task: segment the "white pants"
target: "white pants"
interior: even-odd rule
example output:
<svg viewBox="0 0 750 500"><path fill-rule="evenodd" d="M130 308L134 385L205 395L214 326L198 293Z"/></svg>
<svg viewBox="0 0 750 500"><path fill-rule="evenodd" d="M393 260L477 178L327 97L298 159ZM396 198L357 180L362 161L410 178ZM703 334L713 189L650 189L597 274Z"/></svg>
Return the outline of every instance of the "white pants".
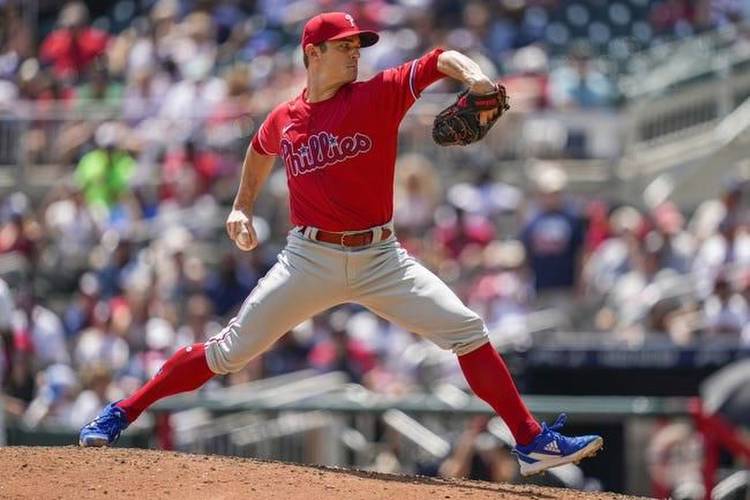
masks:
<svg viewBox="0 0 750 500"><path fill-rule="evenodd" d="M357 303L401 327L431 340L441 347L462 356L488 342L487 331L481 318L465 306L447 285L408 254L392 236L387 240L363 247L349 248L315 241L293 229L287 239L287 245L278 257L278 261L260 281L245 301L239 312L221 332L206 342L206 355L209 368L219 375L240 370L253 358L267 349L281 336L308 318L336 305L344 303Z"/></svg>

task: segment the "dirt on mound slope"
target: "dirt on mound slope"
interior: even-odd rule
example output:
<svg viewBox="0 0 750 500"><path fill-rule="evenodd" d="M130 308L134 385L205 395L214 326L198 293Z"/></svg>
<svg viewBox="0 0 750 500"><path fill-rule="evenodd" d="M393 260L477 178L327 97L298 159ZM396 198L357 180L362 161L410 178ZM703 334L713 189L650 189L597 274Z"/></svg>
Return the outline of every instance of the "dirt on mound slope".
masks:
<svg viewBox="0 0 750 500"><path fill-rule="evenodd" d="M83 449L76 447L9 447L0 449L0 498L24 499L89 498L210 499L314 500L319 499L387 499L410 500L467 499L549 500L556 499L613 500L631 498L607 493L590 493L537 487L380 474L361 471L297 465L285 463L217 456L194 455L163 451L119 448L107 449Z"/></svg>

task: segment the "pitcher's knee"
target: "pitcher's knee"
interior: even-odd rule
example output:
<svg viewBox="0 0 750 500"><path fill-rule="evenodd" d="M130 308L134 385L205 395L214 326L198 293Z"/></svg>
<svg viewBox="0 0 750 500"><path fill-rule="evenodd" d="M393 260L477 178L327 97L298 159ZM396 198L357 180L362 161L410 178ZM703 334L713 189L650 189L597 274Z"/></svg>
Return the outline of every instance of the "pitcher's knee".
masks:
<svg viewBox="0 0 750 500"><path fill-rule="evenodd" d="M206 358L209 368L215 373L219 375L223 375L236 372L240 370L246 365L249 360L241 359L222 347L220 343L211 339L206 344Z"/></svg>
<svg viewBox="0 0 750 500"><path fill-rule="evenodd" d="M440 347L453 352L457 355L462 355L472 351L480 347L489 341L488 332L483 320L477 314L473 313L457 323L432 334L430 338Z"/></svg>
<svg viewBox="0 0 750 500"><path fill-rule="evenodd" d="M452 352L458 356L461 356L469 353L477 349L491 340L489 338L485 331L485 333L478 336L474 339L470 341L465 342L461 342L454 344L451 348Z"/></svg>
<svg viewBox="0 0 750 500"><path fill-rule="evenodd" d="M252 343L248 343L248 336L241 333L239 325L230 323L227 327L218 334L208 340L205 345L205 350L208 367L215 373L222 375L239 371L261 351Z"/></svg>

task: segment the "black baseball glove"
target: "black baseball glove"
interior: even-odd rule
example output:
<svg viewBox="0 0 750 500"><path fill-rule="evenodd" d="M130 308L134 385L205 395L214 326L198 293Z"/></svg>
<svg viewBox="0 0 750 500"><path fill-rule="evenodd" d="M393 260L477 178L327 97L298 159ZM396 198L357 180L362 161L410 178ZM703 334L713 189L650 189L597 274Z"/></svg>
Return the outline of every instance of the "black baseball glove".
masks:
<svg viewBox="0 0 750 500"><path fill-rule="evenodd" d="M480 95L474 94L466 90L459 94L456 102L438 114L435 118L432 132L433 140L438 144L443 146L471 144L483 138L501 115L509 109L509 98L503 85L496 83L496 92ZM480 121L480 112L497 110L494 116L483 125Z"/></svg>

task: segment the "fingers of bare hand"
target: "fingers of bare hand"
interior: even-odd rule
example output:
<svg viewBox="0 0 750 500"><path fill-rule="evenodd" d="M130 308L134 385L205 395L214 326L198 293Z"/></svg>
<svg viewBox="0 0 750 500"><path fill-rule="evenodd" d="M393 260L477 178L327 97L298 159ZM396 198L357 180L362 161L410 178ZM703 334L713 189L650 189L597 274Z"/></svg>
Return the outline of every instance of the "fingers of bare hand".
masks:
<svg viewBox="0 0 750 500"><path fill-rule="evenodd" d="M230 238L230 239L235 240L241 229L240 223L236 221L232 221L227 223L227 231Z"/></svg>
<svg viewBox="0 0 750 500"><path fill-rule="evenodd" d="M236 243L239 248L245 251L249 251L254 249L258 243L256 235L253 229L251 227L250 230L243 229L239 234Z"/></svg>
<svg viewBox="0 0 750 500"><path fill-rule="evenodd" d="M256 236L254 232L249 232L251 233L248 233L249 246L250 250L251 250L257 247L258 243L257 237Z"/></svg>

